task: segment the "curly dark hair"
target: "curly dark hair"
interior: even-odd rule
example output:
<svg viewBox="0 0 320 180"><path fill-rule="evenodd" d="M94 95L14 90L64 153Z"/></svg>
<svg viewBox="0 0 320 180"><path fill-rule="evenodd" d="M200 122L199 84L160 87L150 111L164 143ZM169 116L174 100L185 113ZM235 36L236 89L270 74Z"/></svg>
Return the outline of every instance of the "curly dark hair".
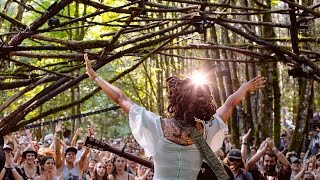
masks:
<svg viewBox="0 0 320 180"><path fill-rule="evenodd" d="M168 98L169 104L167 109L173 119L180 120L182 124L195 125L195 118L200 119L204 121L209 121L216 112L216 107L214 103L213 105L211 93L209 86L204 84L202 85L196 85L190 78L183 79L173 76L166 79L168 90Z"/></svg>

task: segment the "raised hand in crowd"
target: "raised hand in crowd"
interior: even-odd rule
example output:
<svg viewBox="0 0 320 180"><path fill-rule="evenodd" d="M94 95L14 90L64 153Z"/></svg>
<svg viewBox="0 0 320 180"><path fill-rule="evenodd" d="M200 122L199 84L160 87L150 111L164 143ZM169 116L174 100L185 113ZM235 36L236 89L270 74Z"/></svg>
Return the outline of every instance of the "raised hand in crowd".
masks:
<svg viewBox="0 0 320 180"><path fill-rule="evenodd" d="M25 149L29 148L33 148L31 149L35 150L40 148L36 148L36 144L38 143L34 143L32 137L32 131L31 133L30 129L26 129L24 130L26 137L26 139L29 144L28 145Z"/></svg>
<svg viewBox="0 0 320 180"><path fill-rule="evenodd" d="M93 137L94 137L95 133L96 126L92 121L91 124L89 128L88 129L88 136Z"/></svg>
<svg viewBox="0 0 320 180"><path fill-rule="evenodd" d="M20 166L23 160L22 157L23 151L29 146L30 142L28 139L28 137L26 135L25 130L21 130L18 134L19 134L18 137L19 137L18 142L17 150L16 151L13 159L13 163L19 166Z"/></svg>
<svg viewBox="0 0 320 180"><path fill-rule="evenodd" d="M63 125L61 121L60 121L56 124L55 129L55 133L60 133L62 130L62 125Z"/></svg>
<svg viewBox="0 0 320 180"><path fill-rule="evenodd" d="M252 129L250 128L247 132L247 133L242 136L242 141L243 143L247 143L247 141Z"/></svg>
<svg viewBox="0 0 320 180"><path fill-rule="evenodd" d="M273 139L269 138L268 139L267 137L266 142L270 148L271 150L276 151L277 151L277 147L276 149Z"/></svg>
<svg viewBox="0 0 320 180"><path fill-rule="evenodd" d="M25 134L29 141L32 141L32 131L31 133L30 129L25 129Z"/></svg>
<svg viewBox="0 0 320 180"><path fill-rule="evenodd" d="M290 169L290 164L289 162L283 154L275 147L273 139L269 138L266 139L266 140L262 142L258 151L248 162L248 164L247 164L249 169L253 167L254 165L260 158L261 157L265 155L267 151L273 151L274 155L278 158L283 165L284 165L285 169Z"/></svg>
<svg viewBox="0 0 320 180"><path fill-rule="evenodd" d="M74 133L78 136L80 136L82 132L82 128L77 128L76 132Z"/></svg>
<svg viewBox="0 0 320 180"><path fill-rule="evenodd" d="M71 146L76 147L77 143L77 140L79 136L80 136L82 132L82 128L77 128L76 132L75 132L71 142Z"/></svg>
<svg viewBox="0 0 320 180"><path fill-rule="evenodd" d="M148 177L151 173L153 175L152 169L148 168L143 175L135 178L135 180L148 180Z"/></svg>
<svg viewBox="0 0 320 180"><path fill-rule="evenodd" d="M242 136L241 141L241 145L242 143L241 150L242 158L245 162L247 158L247 150L248 138L251 132L251 127L247 132L247 133Z"/></svg>

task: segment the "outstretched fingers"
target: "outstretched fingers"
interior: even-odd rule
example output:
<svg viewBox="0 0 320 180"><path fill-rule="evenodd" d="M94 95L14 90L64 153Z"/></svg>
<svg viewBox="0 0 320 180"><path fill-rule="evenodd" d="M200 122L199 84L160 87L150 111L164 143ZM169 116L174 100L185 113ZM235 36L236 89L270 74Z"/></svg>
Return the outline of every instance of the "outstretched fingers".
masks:
<svg viewBox="0 0 320 180"><path fill-rule="evenodd" d="M259 89L265 87L265 83L267 79L266 77L256 76L258 77L253 78L250 82L250 83L253 87L253 90Z"/></svg>

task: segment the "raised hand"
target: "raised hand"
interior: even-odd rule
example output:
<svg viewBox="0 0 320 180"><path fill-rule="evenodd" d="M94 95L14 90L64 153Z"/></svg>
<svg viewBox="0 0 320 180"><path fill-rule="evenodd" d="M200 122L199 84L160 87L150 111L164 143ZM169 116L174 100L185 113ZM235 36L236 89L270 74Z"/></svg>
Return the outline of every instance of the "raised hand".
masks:
<svg viewBox="0 0 320 180"><path fill-rule="evenodd" d="M32 141L32 133L28 128L27 130L26 128L25 133L28 139L28 141Z"/></svg>
<svg viewBox="0 0 320 180"><path fill-rule="evenodd" d="M86 74L88 74L88 76L89 76L91 80L93 80L97 77L96 73L92 68L91 63L88 57L88 56L87 52L85 55L84 53L84 58L86 66Z"/></svg>
<svg viewBox="0 0 320 180"><path fill-rule="evenodd" d="M12 160L13 156L10 152L6 151L4 151L6 159L5 162L5 167L8 168L13 168L13 158Z"/></svg>
<svg viewBox="0 0 320 180"><path fill-rule="evenodd" d="M74 133L79 136L81 135L82 129L81 128L77 128L76 132Z"/></svg>
<svg viewBox="0 0 320 180"><path fill-rule="evenodd" d="M91 124L89 128L88 129L88 136L93 137L94 137L96 125L92 122L91 123Z"/></svg>
<svg viewBox="0 0 320 180"><path fill-rule="evenodd" d="M55 128L55 132L58 132L56 133L61 132L62 128L62 123L63 122L59 121L56 126Z"/></svg>
<svg viewBox="0 0 320 180"><path fill-rule="evenodd" d="M259 147L259 150L262 150L267 149L268 145L267 146L266 140L262 142L261 143Z"/></svg>
<svg viewBox="0 0 320 180"><path fill-rule="evenodd" d="M251 92L261 88L265 87L266 78L264 77L258 76L256 77L251 80L247 82L243 83L243 87L244 86L246 87L248 92Z"/></svg>
<svg viewBox="0 0 320 180"><path fill-rule="evenodd" d="M275 147L274 140L270 138L267 138L266 141L270 149L273 150Z"/></svg>
<svg viewBox="0 0 320 180"><path fill-rule="evenodd" d="M244 142L246 142L250 134L252 129L250 128L247 133L243 135L242 140Z"/></svg>

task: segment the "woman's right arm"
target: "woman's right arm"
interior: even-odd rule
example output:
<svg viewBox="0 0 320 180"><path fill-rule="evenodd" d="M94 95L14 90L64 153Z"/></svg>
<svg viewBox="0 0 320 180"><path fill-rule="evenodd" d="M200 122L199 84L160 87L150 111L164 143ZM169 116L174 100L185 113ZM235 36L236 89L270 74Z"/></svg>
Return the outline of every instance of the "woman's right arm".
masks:
<svg viewBox="0 0 320 180"><path fill-rule="evenodd" d="M129 111L133 105L134 104L123 92L123 91L116 87L112 85L108 82L102 79L101 77L97 76L96 72L92 69L90 62L90 61L87 54L84 54L84 57L86 65L86 72L90 78L90 79L95 80L107 96L109 97L117 104L127 113L129 113Z"/></svg>

